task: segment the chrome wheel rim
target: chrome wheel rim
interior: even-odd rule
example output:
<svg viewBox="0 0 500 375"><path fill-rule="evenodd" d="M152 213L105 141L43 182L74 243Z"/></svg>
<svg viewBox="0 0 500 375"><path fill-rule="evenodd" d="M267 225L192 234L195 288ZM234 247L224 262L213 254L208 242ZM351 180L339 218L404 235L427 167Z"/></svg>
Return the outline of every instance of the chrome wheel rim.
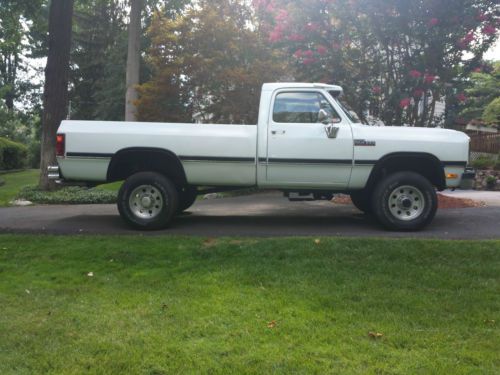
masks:
<svg viewBox="0 0 500 375"><path fill-rule="evenodd" d="M410 221L419 217L425 209L425 202L423 193L417 188L413 186L405 185L406 186L401 186L393 190L389 196L388 203L391 214L396 218L403 221Z"/></svg>
<svg viewBox="0 0 500 375"><path fill-rule="evenodd" d="M159 215L162 209L164 202L161 192L155 187L151 185L141 185L134 189L129 199L129 206L132 213L137 217L143 219L152 219Z"/></svg>

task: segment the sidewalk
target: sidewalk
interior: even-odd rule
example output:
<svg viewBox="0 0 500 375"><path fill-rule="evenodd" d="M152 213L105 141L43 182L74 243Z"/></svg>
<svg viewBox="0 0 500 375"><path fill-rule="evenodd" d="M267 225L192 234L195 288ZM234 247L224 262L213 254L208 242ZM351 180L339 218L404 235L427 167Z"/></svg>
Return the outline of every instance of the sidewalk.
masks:
<svg viewBox="0 0 500 375"><path fill-rule="evenodd" d="M446 190L440 193L450 197L470 199L472 200L484 202L487 206L493 206L500 207L500 192L496 191L487 191L465 190L457 190L453 191L449 190Z"/></svg>

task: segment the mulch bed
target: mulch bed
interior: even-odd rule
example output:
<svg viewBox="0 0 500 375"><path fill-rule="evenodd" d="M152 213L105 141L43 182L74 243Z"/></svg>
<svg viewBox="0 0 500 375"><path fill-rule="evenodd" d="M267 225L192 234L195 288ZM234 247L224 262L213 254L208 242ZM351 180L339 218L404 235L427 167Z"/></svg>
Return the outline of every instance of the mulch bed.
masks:
<svg viewBox="0 0 500 375"><path fill-rule="evenodd" d="M485 203L481 201L477 201L469 199L458 198L446 196L438 193L438 206L440 209L457 208L483 207L484 207ZM335 196L332 202L336 204L340 204L345 205L352 204L350 197L348 195L340 194Z"/></svg>

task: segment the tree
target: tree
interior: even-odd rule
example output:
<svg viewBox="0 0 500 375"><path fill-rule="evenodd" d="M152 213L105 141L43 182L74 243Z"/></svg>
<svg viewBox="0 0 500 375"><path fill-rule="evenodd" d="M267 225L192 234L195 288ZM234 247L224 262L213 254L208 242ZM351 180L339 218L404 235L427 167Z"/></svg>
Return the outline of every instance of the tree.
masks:
<svg viewBox="0 0 500 375"><path fill-rule="evenodd" d="M153 68L153 78L139 88L140 96L138 103L138 112L140 120L157 121L184 121L191 122L195 113L203 121L231 123L256 123L261 86L263 82L280 80L285 74L283 58L277 51L272 51L260 30L254 26L252 10L242 1L217 0L217 1L200 1L175 18L170 19L159 14L155 17L148 32L152 41L148 62Z"/></svg>
<svg viewBox="0 0 500 375"><path fill-rule="evenodd" d="M73 0L52 0L50 4L49 19L48 54L45 72L45 80L43 100L44 104L42 121L41 154L41 172L39 185L41 189L47 190L55 187L48 178L47 171L47 166L55 163L55 146L57 129L61 122L67 116L69 66L70 56L73 7Z"/></svg>
<svg viewBox="0 0 500 375"><path fill-rule="evenodd" d="M500 125L500 96L490 102L486 107L483 113L482 118L486 123L497 126Z"/></svg>
<svg viewBox="0 0 500 375"><path fill-rule="evenodd" d="M43 49L41 36L38 32L39 28L44 22L44 10L45 0L0 0L0 105L2 100L7 110L13 111L15 102L23 95L33 88L33 86L26 77L20 76L26 76L27 64L27 58L36 53L37 50Z"/></svg>
<svg viewBox="0 0 500 375"><path fill-rule="evenodd" d="M485 109L496 99L500 97L500 62L496 62L492 66L484 65L481 69L476 72L472 73L469 83L469 87L460 95L462 109L460 115L465 123L473 120L480 120L481 118L488 123L495 124L493 111L496 105L492 104L487 114Z"/></svg>
<svg viewBox="0 0 500 375"><path fill-rule="evenodd" d="M127 12L124 2L114 0L81 0L75 3L72 42L70 81L71 118L89 120L113 120L118 121L124 119L125 103L124 98L125 88L127 33L127 29L125 21Z"/></svg>
<svg viewBox="0 0 500 375"><path fill-rule="evenodd" d="M345 86L347 99L359 113L366 109L366 103L370 103L370 110L378 116L387 124L399 125L403 123L420 126L431 126L435 120L436 103L444 98L448 99L455 94L453 88L456 81L466 76L478 66L484 53L495 40L499 11L495 0L424 0L420 1L394 0L355 0L344 2L329 0L255 0L261 22L268 28L270 42L288 52L298 68L298 78L309 81L318 80L334 81Z"/></svg>
<svg viewBox="0 0 500 375"><path fill-rule="evenodd" d="M140 51L141 29L141 13L143 6L143 0L130 0L131 4L130 19L128 31L128 50L127 59L126 82L125 121L136 121L136 110L135 101L138 99L136 87L139 83L140 73Z"/></svg>

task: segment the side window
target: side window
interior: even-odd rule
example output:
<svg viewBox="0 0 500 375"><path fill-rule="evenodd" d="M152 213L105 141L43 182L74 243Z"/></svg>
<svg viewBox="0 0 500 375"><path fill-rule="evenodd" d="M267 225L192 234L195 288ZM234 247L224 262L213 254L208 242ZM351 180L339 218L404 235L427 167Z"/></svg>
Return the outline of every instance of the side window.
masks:
<svg viewBox="0 0 500 375"><path fill-rule="evenodd" d="M325 110L336 122L340 122L340 117L321 93L315 92L284 92L278 94L275 99L273 113L273 121L279 123L318 123L318 116L320 109Z"/></svg>

